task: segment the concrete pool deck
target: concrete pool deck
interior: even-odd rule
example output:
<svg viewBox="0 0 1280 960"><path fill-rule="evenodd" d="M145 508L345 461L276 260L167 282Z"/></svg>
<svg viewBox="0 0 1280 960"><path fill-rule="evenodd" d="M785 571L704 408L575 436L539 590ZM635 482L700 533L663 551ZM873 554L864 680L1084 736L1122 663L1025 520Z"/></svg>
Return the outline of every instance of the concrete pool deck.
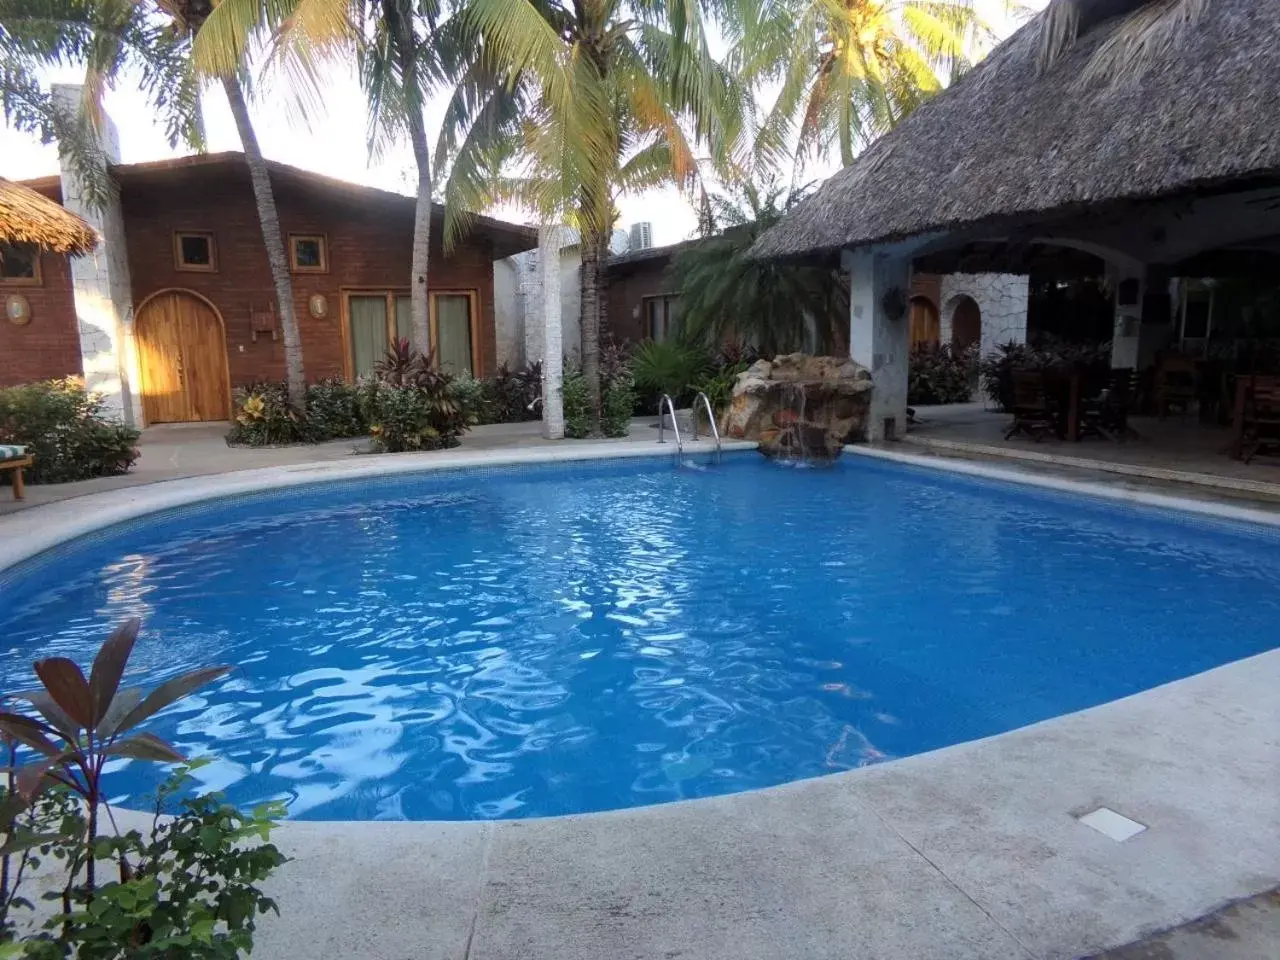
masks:
<svg viewBox="0 0 1280 960"><path fill-rule="evenodd" d="M760 960L1075 957L1122 945L1280 885L1280 650L1275 650L1115 702L982 740L864 769L737 795L600 814L501 823L287 823L276 839L292 860L269 885L283 916L263 920L255 958L350 957L365 960L566 960L652 958ZM161 508L254 490L457 466L673 454L653 441L355 458L176 480L46 504L0 519L0 570L66 539ZM1076 818L1103 805L1147 826L1143 833L1118 844ZM1064 481L957 462L945 468L1062 489ZM1182 501L1181 508L1275 524L1280 518L1229 506ZM1164 497L1102 485L1101 492L1066 484L1081 492L1165 506ZM940 466L890 450L889 458Z"/></svg>

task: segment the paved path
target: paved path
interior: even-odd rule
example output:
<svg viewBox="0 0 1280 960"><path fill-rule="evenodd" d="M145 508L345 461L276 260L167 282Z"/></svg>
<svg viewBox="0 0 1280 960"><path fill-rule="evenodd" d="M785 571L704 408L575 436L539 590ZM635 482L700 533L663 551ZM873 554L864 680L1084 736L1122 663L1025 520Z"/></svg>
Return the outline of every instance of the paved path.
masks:
<svg viewBox="0 0 1280 960"><path fill-rule="evenodd" d="M227 446L224 438L230 426L226 423L198 423L155 426L144 431L139 442L140 458L128 474L60 484L28 485L26 500L14 501L7 487L0 488L0 516L42 504L88 494L168 480L269 467L338 461L369 454L369 441L365 438L334 441L320 444L257 448ZM464 436L459 450L466 451L545 446L554 443L568 446L614 442L598 440L549 441L541 437L541 421L513 424L498 424L475 427ZM634 419L626 441L641 442L656 440L655 417Z"/></svg>

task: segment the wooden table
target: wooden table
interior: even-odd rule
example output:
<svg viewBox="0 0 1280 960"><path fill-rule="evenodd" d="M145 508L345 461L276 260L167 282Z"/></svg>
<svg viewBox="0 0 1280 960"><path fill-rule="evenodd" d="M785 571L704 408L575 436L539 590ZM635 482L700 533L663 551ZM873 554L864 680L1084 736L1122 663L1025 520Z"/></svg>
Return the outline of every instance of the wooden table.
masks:
<svg viewBox="0 0 1280 960"><path fill-rule="evenodd" d="M0 460L0 472L7 471L11 473L14 496L14 500L23 500L25 495L25 488L23 470L32 465L33 461L31 454L4 460Z"/></svg>

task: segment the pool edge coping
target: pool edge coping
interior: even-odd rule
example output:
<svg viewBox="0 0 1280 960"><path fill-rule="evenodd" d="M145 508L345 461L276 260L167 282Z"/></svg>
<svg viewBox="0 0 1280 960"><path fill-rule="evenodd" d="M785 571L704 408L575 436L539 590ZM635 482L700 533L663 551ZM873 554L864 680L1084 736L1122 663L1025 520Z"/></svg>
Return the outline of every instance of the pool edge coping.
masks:
<svg viewBox="0 0 1280 960"><path fill-rule="evenodd" d="M223 497L334 482L431 473L457 469L668 457L677 456L673 444L654 441L619 441L557 447L524 447L360 456L352 459L281 465L156 481L54 501L0 517L0 572L4 572L47 551L85 535L163 511L213 501ZM714 442L704 439L684 442L684 454L698 456L715 453ZM723 441L722 452L732 454L755 450L755 441Z"/></svg>
<svg viewBox="0 0 1280 960"><path fill-rule="evenodd" d="M1034 473L1011 466L996 466L972 460L944 458L923 453L910 453L864 445L847 445L845 453L867 458L933 469L973 477L1037 487L1054 491L1193 514L1216 519L1257 524L1269 527L1280 527L1280 513L1215 501L1133 489L1118 484Z"/></svg>

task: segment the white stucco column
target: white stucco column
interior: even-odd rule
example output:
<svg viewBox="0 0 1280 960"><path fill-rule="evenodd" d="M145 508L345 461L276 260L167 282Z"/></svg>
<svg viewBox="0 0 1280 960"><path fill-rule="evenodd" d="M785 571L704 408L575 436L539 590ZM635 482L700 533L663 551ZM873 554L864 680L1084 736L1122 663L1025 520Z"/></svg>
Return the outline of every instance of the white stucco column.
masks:
<svg viewBox="0 0 1280 960"><path fill-rule="evenodd" d="M100 209L88 205L81 180L64 156L59 159L63 206L89 222L103 238L98 248L90 255L69 260L74 302L77 317L83 372L87 387L103 396L107 413L134 425L143 425L137 358L132 339L132 294L123 217L118 196L112 196ZM114 123L104 114L99 134L103 151L110 163L120 162L118 136ZM72 113L79 113L82 93L80 85L54 85L53 93L62 108Z"/></svg>
<svg viewBox="0 0 1280 960"><path fill-rule="evenodd" d="M543 436L549 439L563 439L565 435L563 404L563 342L561 316L561 275L559 250L560 244L558 227L542 227L539 232L539 263L541 278L541 297L539 325L542 329L544 350L542 356L542 410Z"/></svg>
<svg viewBox="0 0 1280 960"><path fill-rule="evenodd" d="M843 251L842 264L850 278L850 352L852 358L871 372L873 382L867 428L867 440L880 441L891 435L899 438L905 435L908 379L909 330L907 303L910 263L906 256L872 247Z"/></svg>
<svg viewBox="0 0 1280 960"><path fill-rule="evenodd" d="M1122 267L1108 264L1108 277L1113 288L1115 323L1112 345L1112 369L1129 368L1140 370L1155 364L1157 352L1165 349L1174 339L1177 312L1172 308L1177 282L1169 280L1165 271L1157 270L1150 273L1137 267ZM1163 297L1171 298L1169 303L1161 304Z"/></svg>

